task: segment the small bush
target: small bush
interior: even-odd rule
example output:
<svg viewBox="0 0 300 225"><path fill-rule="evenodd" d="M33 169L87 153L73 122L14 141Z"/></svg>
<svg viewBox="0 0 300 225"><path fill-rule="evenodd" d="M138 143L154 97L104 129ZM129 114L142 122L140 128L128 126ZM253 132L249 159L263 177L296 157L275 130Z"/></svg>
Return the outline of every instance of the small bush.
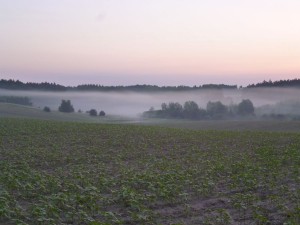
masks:
<svg viewBox="0 0 300 225"><path fill-rule="evenodd" d="M51 112L51 109L47 106L45 106L43 110L45 112Z"/></svg>
<svg viewBox="0 0 300 225"><path fill-rule="evenodd" d="M105 116L107 114L103 111L100 111L99 116Z"/></svg>
<svg viewBox="0 0 300 225"><path fill-rule="evenodd" d="M95 109L91 109L89 112L90 116L97 116L97 111Z"/></svg>

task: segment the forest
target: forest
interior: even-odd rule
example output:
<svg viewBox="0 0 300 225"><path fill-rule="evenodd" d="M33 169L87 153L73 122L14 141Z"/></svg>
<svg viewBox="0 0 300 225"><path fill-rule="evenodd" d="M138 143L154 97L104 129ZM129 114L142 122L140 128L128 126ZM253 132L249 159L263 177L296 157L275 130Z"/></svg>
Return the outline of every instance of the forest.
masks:
<svg viewBox="0 0 300 225"><path fill-rule="evenodd" d="M287 79L289 80L284 80L274 81L274 82L270 80L268 81L264 81L260 83L248 85L247 88L256 88L260 87L264 88L269 87L267 88L272 87L270 88L275 87L280 88L285 87L292 88L290 87L296 88L294 87L299 88L300 86L300 79L293 79L291 80Z"/></svg>
<svg viewBox="0 0 300 225"><path fill-rule="evenodd" d="M54 91L110 91L124 91L145 92L168 91L190 91L195 90L218 89L238 89L238 85L214 84L208 84L189 86L182 85L176 86L168 86L146 85L147 84L140 85L136 85L124 86L120 85L116 86L106 86L98 84L85 84L74 86L66 86L54 83L44 82L39 83L31 82L27 82L25 83L19 80L9 79L0 79L0 88L4 89L15 90L31 90ZM264 81L260 83L247 85L246 88L251 88L266 87L271 88L276 87L282 88L280 87L289 88L291 87L296 88L300 88L300 79L294 79L290 80L268 81Z"/></svg>
<svg viewBox="0 0 300 225"><path fill-rule="evenodd" d="M177 86L166 86L148 85L142 84L144 85L136 85L124 86L120 85L116 86L107 86L96 84L84 84L76 86L64 86L59 84L46 82L39 83L29 82L25 83L21 81L17 80L9 79L10 80L0 79L0 88L4 89L15 90L28 90L51 91L125 91L144 92L167 91L186 91L208 89L237 89L237 85L213 84L207 84L196 86L195 84L193 87L181 85Z"/></svg>

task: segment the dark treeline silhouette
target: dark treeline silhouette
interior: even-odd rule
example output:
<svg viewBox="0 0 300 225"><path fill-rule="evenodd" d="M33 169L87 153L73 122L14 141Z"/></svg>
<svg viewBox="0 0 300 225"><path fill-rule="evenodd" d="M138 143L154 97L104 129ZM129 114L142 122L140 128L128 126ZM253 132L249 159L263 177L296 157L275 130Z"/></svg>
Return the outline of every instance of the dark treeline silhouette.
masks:
<svg viewBox="0 0 300 225"><path fill-rule="evenodd" d="M107 86L95 84L84 84L76 86L65 86L54 83L45 82L39 83L29 82L25 83L18 80L8 79L10 80L0 79L0 88L4 89L17 90L33 90L56 91L66 91L70 90L77 91L122 91L145 92L170 91L190 91L194 90L217 89L238 89L237 85L213 84L207 84L196 86L186 86L182 85L178 86L167 86L147 85L113 86ZM267 87L286 87L284 88L295 87L300 88L300 79L292 79L294 80L265 81L255 84L248 85L246 88Z"/></svg>
<svg viewBox="0 0 300 225"><path fill-rule="evenodd" d="M204 89L237 89L237 85L214 84L209 84L190 87L191 86L182 86L184 85L176 86L167 86L147 85L140 85L120 86L107 86L91 84L88 84L84 85L79 85L76 87L71 88L76 90L91 91L123 91L146 92L167 91L186 91Z"/></svg>
<svg viewBox="0 0 300 225"><path fill-rule="evenodd" d="M289 80L289 79L287 80L271 81L272 80L266 81L264 80L263 82L255 84L248 85L247 88L251 88L266 87L280 87L278 88L285 87L293 87L300 88L300 79L295 79Z"/></svg>
<svg viewBox="0 0 300 225"><path fill-rule="evenodd" d="M6 89L17 90L38 90L57 91L64 91L68 89L69 88L55 83L50 83L46 82L38 83L30 82L24 83L18 80L14 80L10 79L9 80L1 79L0 82L0 88Z"/></svg>
<svg viewBox="0 0 300 225"><path fill-rule="evenodd" d="M179 102L162 103L160 110L154 110L151 106L150 110L143 113L143 117L152 118L162 118L185 119L193 119L198 120L198 119L202 120L209 119L224 119L248 117L254 117L254 107L252 102L248 99L245 99L237 105L233 104L228 106L219 101L213 102L209 101L207 104L206 109L199 108L197 103L193 101L186 101L183 106Z"/></svg>
<svg viewBox="0 0 300 225"><path fill-rule="evenodd" d="M27 97L15 96L0 96L0 102L5 103L20 104L18 105L32 106L32 104L31 99Z"/></svg>
<svg viewBox="0 0 300 225"><path fill-rule="evenodd" d="M36 83L30 82L24 83L18 80L8 79L10 80L0 79L0 88L4 89L17 90L34 90L57 91L65 91L69 90L78 91L124 91L145 92L168 91L186 91L208 89L237 89L237 85L213 84L207 84L196 86L196 85L192 87L188 86L167 86L145 85L118 86L106 86L94 84L85 84L72 87L70 86L65 86L54 83L42 82L44 83Z"/></svg>

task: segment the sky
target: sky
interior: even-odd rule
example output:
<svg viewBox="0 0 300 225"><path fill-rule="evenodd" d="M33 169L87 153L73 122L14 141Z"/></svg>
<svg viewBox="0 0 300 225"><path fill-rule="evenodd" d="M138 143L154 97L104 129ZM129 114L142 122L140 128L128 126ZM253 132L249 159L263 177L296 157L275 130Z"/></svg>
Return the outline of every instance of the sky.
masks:
<svg viewBox="0 0 300 225"><path fill-rule="evenodd" d="M86 83L94 83L106 85L124 85L143 84L166 85L198 85L210 83L219 83L243 85L269 80L289 79L300 78L300 0L294 0L171 0L25 0L0 0L0 78L39 82L47 81L68 85L76 85Z"/></svg>

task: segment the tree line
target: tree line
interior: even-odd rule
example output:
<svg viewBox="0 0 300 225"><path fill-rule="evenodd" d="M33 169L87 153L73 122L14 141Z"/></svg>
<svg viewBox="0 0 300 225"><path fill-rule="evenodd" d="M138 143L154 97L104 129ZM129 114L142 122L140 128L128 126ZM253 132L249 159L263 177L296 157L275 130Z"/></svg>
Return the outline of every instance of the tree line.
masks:
<svg viewBox="0 0 300 225"><path fill-rule="evenodd" d="M30 82L24 83L18 80L8 79L10 80L1 79L0 82L0 88L4 89L17 90L39 90L58 91L64 91L68 90L68 87L54 83L50 83L46 82L38 83Z"/></svg>
<svg viewBox="0 0 300 225"><path fill-rule="evenodd" d="M63 99L58 109L60 112L67 113L71 113L75 111L73 106L70 100L65 100ZM96 109L92 109L86 112L87 113L91 116L97 116L98 114L97 110ZM104 116L107 114L102 110L100 111L99 112L99 116ZM49 112L51 111L49 107L46 106L44 109L45 112ZM79 110L77 111L80 113L83 111Z"/></svg>
<svg viewBox="0 0 300 225"><path fill-rule="evenodd" d="M232 104L228 106L219 101L213 102L209 101L205 109L200 108L196 102L192 101L186 101L182 106L179 102L162 103L160 110L154 110L154 108L150 108L150 110L143 113L143 117L152 118L163 118L186 119L198 119L202 120L207 119L223 119L237 117L249 117L254 116L254 107L252 102L248 99L244 99L238 104Z"/></svg>
<svg viewBox="0 0 300 225"><path fill-rule="evenodd" d="M30 98L26 97L18 96L0 96L0 102L5 103L18 104L20 105L31 106L33 105Z"/></svg>
<svg viewBox="0 0 300 225"><path fill-rule="evenodd" d="M293 79L291 80L287 79L289 80L285 80L273 81L272 80L266 81L264 80L263 82L255 84L248 85L247 88L251 88L266 87L270 88L275 87L283 88L284 87L293 87L300 88L300 79Z"/></svg>
<svg viewBox="0 0 300 225"><path fill-rule="evenodd" d="M65 86L54 83L50 83L46 82L38 83L30 82L24 83L18 80L8 79L10 80L0 79L0 88L4 89L19 90L31 90L54 91L66 91L70 90L77 91L124 91L145 92L168 91L189 91L194 90L217 89L237 89L237 85L213 84L206 84L197 86L195 85L191 87L182 85L178 86L168 86L146 85L139 85L121 86L123 85L117 86L107 86L95 84L86 84L75 86Z"/></svg>
<svg viewBox="0 0 300 225"><path fill-rule="evenodd" d="M139 85L121 86L123 85L115 86L107 86L96 84L85 84L74 86L64 86L59 84L46 82L39 83L31 82L27 82L25 83L18 80L10 79L0 79L0 88L4 89L17 90L31 90L54 91L66 91L70 90L77 91L126 91L145 92L168 91L190 91L194 90L217 89L238 89L237 85L213 84L208 84L189 86L182 85L176 86L168 86L146 85ZM293 79L291 80L287 80L271 81L271 80L249 85L245 88L268 87L295 87L300 88L300 79Z"/></svg>

